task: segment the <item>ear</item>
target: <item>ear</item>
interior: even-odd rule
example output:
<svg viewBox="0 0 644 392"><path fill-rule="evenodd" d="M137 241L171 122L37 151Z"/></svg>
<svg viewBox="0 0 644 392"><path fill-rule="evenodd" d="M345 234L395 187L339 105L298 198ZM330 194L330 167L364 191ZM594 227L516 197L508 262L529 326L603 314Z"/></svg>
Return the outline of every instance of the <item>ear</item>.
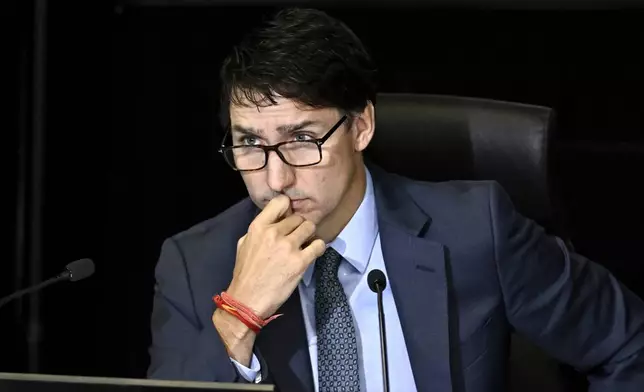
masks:
<svg viewBox="0 0 644 392"><path fill-rule="evenodd" d="M354 150L357 152L362 152L369 144L374 135L375 127L375 106L369 101L362 113L354 117L352 126L352 130L354 137Z"/></svg>

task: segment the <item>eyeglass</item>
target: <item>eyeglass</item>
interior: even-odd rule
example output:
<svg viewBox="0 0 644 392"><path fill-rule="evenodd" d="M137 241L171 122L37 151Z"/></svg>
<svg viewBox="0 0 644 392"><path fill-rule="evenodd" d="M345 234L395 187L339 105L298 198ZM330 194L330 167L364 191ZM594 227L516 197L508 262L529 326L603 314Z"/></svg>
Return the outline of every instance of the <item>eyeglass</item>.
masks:
<svg viewBox="0 0 644 392"><path fill-rule="evenodd" d="M343 123L347 118L346 114L321 138L303 141L287 141L268 146L258 145L251 145L225 146L225 141L230 129L226 131L219 150L223 155L227 163L236 171L254 171L263 169L267 165L269 151L274 151L284 163L294 167L303 167L316 165L322 161L322 146Z"/></svg>

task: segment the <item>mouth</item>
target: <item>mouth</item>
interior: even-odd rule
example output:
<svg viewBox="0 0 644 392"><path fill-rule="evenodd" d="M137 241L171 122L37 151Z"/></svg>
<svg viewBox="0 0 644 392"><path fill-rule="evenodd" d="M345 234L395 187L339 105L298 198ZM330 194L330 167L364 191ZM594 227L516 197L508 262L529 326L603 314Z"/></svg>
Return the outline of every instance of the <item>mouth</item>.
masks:
<svg viewBox="0 0 644 392"><path fill-rule="evenodd" d="M303 207L304 203L308 200L305 198L301 198L303 199L291 199L291 205L293 209L297 209Z"/></svg>

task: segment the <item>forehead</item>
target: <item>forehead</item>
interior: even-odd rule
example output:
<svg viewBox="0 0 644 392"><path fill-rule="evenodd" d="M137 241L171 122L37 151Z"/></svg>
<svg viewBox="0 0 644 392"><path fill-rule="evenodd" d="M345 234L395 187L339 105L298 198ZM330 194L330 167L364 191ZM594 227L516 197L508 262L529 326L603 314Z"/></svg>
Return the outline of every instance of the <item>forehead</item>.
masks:
<svg viewBox="0 0 644 392"><path fill-rule="evenodd" d="M324 122L333 121L337 116L338 111L331 108L316 108L310 107L289 99L278 97L275 105L258 107L253 104L243 105L245 106L233 105L230 106L230 115L231 125L236 125L244 127L258 127L272 129L276 128L282 125L296 123L304 121L317 121Z"/></svg>

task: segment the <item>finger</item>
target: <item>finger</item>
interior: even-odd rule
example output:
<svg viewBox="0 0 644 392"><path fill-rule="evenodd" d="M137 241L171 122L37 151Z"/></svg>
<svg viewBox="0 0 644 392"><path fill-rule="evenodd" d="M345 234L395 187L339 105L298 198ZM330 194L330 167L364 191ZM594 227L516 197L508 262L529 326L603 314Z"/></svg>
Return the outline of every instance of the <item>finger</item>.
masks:
<svg viewBox="0 0 644 392"><path fill-rule="evenodd" d="M289 239L293 241L296 245L300 246L308 240L315 234L316 226L310 221L305 220L288 235Z"/></svg>
<svg viewBox="0 0 644 392"><path fill-rule="evenodd" d="M277 231L278 235L286 236L290 234L300 226L304 222L304 218L298 215L291 215L286 218L278 222L273 225Z"/></svg>
<svg viewBox="0 0 644 392"><path fill-rule="evenodd" d="M245 235L240 238L239 239L237 243L237 250L239 250L239 249L243 243L246 237L246 235Z"/></svg>
<svg viewBox="0 0 644 392"><path fill-rule="evenodd" d="M260 226L267 226L279 220L283 216L290 210L290 200L287 196L283 195L279 195L271 200L265 207L257 216L254 220L252 224Z"/></svg>
<svg viewBox="0 0 644 392"><path fill-rule="evenodd" d="M311 242L308 246L303 249L302 252L307 263L310 264L318 258L323 255L326 249L326 245L323 240L319 239L315 239L315 240Z"/></svg>

